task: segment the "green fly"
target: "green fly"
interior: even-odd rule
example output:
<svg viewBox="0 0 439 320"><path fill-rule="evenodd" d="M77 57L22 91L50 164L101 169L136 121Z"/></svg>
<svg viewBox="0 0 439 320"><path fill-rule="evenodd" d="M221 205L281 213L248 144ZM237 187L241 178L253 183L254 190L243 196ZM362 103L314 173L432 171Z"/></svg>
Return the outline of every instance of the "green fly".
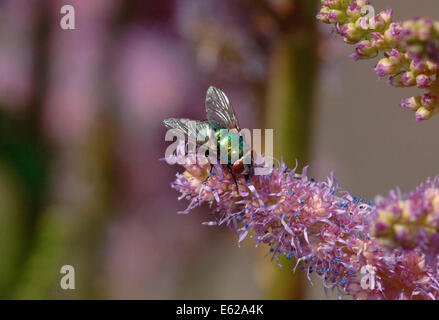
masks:
<svg viewBox="0 0 439 320"><path fill-rule="evenodd" d="M207 145L208 151L216 153L217 160L226 165L234 180L237 187L236 178L237 175L243 175L247 181L248 176L254 173L253 158L253 152L245 141L244 137L240 133L240 129L238 121L233 108L229 100L223 91L211 86L207 91L205 104L207 120L197 121L196 120L171 118L163 121L164 125L168 128L177 130L185 136L201 134L205 136L213 135L216 140L216 145ZM226 150L226 163L222 162L225 161L217 150ZM205 144L205 141L197 141L197 145ZM231 143L236 140L238 143ZM211 172L213 167L211 163ZM191 125L195 122L195 126Z"/></svg>

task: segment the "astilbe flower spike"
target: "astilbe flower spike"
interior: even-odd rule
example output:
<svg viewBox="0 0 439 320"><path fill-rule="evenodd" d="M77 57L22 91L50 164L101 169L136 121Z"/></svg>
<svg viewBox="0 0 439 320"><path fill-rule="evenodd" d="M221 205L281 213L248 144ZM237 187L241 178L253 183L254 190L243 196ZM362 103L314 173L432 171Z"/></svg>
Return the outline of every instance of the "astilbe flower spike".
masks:
<svg viewBox="0 0 439 320"><path fill-rule="evenodd" d="M308 275L315 273L322 278L325 291L329 289L338 289L340 297L346 294L358 299L438 299L439 295L436 266L429 263L422 247L414 245L410 247L396 247L381 242L375 233L375 221L378 216L377 209L371 202L364 203L363 199L354 197L340 188L332 175L325 181L316 181L307 177L307 167L300 173L280 162L269 176L252 176L246 181L242 178L238 178L239 193L230 172L218 164L210 174L210 165L195 164L187 160L184 173L179 173L171 186L181 194L180 199L186 198L190 202L188 208L180 213L189 213L192 209L205 203L211 206L214 220L204 223L208 225L227 225L238 234L238 244L247 238L253 238L257 244L268 244L270 257L280 264L280 256L295 260L294 271L298 268ZM435 192L439 192L438 184L434 184Z"/></svg>
<svg viewBox="0 0 439 320"><path fill-rule="evenodd" d="M317 16L319 20L325 23L334 25L337 33L341 35L346 43L356 44L355 53L351 55L355 60L375 58L382 55L374 70L381 77L389 77L390 84L397 87L415 87L428 90L425 94L405 99L399 106L415 111L417 122L429 119L439 111L439 22L426 18L420 18L398 22L393 22L393 13L391 9L383 11L370 18L366 17L373 7L368 0L322 0L322 6Z"/></svg>

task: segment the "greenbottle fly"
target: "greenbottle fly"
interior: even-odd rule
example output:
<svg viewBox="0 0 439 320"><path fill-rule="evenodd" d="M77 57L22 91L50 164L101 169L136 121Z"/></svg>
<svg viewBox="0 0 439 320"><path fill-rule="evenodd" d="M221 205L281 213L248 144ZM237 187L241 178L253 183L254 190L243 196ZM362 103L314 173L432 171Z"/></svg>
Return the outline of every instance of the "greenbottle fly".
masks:
<svg viewBox="0 0 439 320"><path fill-rule="evenodd" d="M207 119L200 121L182 118L180 119L174 118L170 118L163 121L164 125L169 129L174 129L179 131L187 137L190 134L197 136L197 133L201 133L205 136L209 136L209 134L213 134L216 140L216 146L212 145L208 146L208 151L214 151L218 160L220 160L220 152L216 152L223 149L227 151L227 161L226 165L233 178L237 188L236 176L243 175L247 181L250 175L254 173L253 156L253 152L244 138L240 133L239 123L233 108L229 100L224 92L212 86L207 90L205 104ZM205 141L197 141L198 145L204 144ZM236 145L232 141L239 141ZM214 166L211 163L211 172ZM195 122L195 126L191 125Z"/></svg>

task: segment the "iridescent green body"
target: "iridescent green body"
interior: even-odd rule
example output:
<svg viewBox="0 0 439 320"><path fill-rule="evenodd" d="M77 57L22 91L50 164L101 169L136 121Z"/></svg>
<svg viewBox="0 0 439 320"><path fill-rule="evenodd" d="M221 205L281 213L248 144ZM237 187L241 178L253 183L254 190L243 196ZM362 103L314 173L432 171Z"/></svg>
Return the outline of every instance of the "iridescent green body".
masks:
<svg viewBox="0 0 439 320"><path fill-rule="evenodd" d="M246 153L250 151L250 149L245 142L242 136L237 133L231 132L223 129L215 130L215 135L217 139L217 158L220 159L221 157L221 150L227 150L227 157L228 161L227 164L233 165L236 161L242 158Z"/></svg>

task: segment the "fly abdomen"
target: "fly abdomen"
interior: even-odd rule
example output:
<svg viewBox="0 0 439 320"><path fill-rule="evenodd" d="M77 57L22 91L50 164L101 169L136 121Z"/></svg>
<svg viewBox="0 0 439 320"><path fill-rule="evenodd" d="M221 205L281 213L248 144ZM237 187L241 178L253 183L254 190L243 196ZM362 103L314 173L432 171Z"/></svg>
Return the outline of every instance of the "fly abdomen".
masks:
<svg viewBox="0 0 439 320"><path fill-rule="evenodd" d="M228 132L225 130L219 130L216 132L218 149L217 155L219 160L221 164L233 164L241 158L242 158L245 153L248 152L248 148L243 139L243 137L236 133Z"/></svg>

